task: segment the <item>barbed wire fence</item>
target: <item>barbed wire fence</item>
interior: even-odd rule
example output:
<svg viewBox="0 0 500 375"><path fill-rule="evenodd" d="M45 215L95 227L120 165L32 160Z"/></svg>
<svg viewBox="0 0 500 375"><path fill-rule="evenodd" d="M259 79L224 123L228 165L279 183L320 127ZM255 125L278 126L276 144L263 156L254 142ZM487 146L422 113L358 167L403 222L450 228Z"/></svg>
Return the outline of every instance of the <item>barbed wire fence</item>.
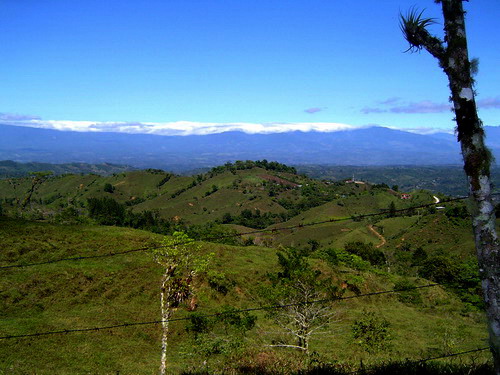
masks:
<svg viewBox="0 0 500 375"><path fill-rule="evenodd" d="M208 242L212 242L226 239L235 238L257 234L274 234L279 232L316 226L319 225L338 222L362 220L367 218L414 211L414 210L432 207L441 204L453 202L468 199L468 197L452 198L435 203L425 204L401 209L391 210L383 210L379 212L366 214L354 215L342 218L332 218L325 220L318 221L268 229L261 229L252 231L216 236L209 236L198 238L195 241ZM0 266L0 270L30 267L67 261L77 261L110 257L143 252L157 249L173 247L187 244L193 242L191 239L190 241L178 242L169 245L147 246L138 248L95 255L83 255L79 256L62 258L39 262L20 264L4 265Z"/></svg>
<svg viewBox="0 0 500 375"><path fill-rule="evenodd" d="M468 199L468 197L456 197L433 203L425 204L394 210L382 210L378 212L356 215L340 218L335 218L287 226L277 227L270 229L262 229L219 236L208 236L199 238L194 241L211 242L259 234L265 234L272 235L276 233L331 223L350 221L359 221L367 218L409 212L434 206ZM239 309L232 309L227 312L196 314L199 318L219 317L227 314L234 314L281 309L294 306L347 300L402 292L407 291L440 286L445 286L439 282L420 286L395 289L338 297L296 303L262 306ZM82 261L94 259L99 259L146 252L157 249L167 248L191 243L195 240L177 242L169 245L147 246L121 251L116 251L103 254L74 256L55 259L46 261L4 265L0 266L0 271L12 270L70 261ZM27 339L32 339L45 336L73 334L79 333L81 334L136 326L157 325L164 323L164 320L151 320L153 321L123 322L111 325L69 329L62 329L13 335L0 336L0 340ZM490 349L488 346L474 349L415 360L411 362L421 363L485 351ZM189 321L191 316L167 319L169 322Z"/></svg>

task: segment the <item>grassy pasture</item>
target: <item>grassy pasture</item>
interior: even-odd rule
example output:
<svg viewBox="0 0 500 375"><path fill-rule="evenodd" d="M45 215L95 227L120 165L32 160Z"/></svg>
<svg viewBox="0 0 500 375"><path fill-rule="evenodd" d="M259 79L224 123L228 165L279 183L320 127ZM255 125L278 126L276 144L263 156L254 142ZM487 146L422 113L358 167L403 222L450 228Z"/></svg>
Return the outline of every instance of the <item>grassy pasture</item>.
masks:
<svg viewBox="0 0 500 375"><path fill-rule="evenodd" d="M161 271L147 252L76 262L62 262L29 268L2 270L0 285L0 332L2 336L35 332L111 325L126 322L159 320L158 288ZM395 294L359 298L332 304L341 314L341 319L321 335L312 339L311 347L323 361L356 366L361 359L366 365L399 358L420 358L450 351L461 351L483 346L486 333L481 313L463 311L461 301L440 287L421 289L422 305L413 305L400 302ZM0 373L13 374L93 373L100 374L118 373L151 374L156 372L158 367L160 327L152 325L89 332L7 340L0 340ZM0 264L35 262L70 256L100 254L158 244L162 237L143 231L112 227L57 225L2 218L0 222ZM207 279L200 280L198 287L198 312L212 313L224 305L245 308L259 305L257 290L267 283L267 273L277 271L277 259L273 248L254 246L243 247L205 243L204 250L217 254L212 265L230 281L228 293L223 294L209 287ZM295 357L294 353L282 349L273 351L267 346L273 339L280 336L279 329L261 312L257 312L257 326L247 335L245 352L228 357L217 355L207 358L207 366L213 370L268 356ZM372 311L390 321L392 339L390 350L368 355L352 339L350 326L365 310ZM342 266L331 268L321 260L315 259L317 266L332 280L356 282L362 293L393 288L400 276L378 271L358 271ZM195 353L191 336L185 331L185 322L174 322L172 326L169 350L169 368L174 373L195 369L203 369L203 358ZM477 361L486 360L488 352L460 359L466 362L473 358ZM174 317L187 316L188 312L182 306ZM427 280L415 280L421 286Z"/></svg>

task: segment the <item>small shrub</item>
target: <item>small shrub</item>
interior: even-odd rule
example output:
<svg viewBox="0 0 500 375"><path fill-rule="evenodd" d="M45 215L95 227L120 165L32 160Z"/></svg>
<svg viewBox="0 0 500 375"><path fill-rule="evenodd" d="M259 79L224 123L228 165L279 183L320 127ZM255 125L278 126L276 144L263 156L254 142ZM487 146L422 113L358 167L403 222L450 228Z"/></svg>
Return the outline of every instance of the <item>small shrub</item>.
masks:
<svg viewBox="0 0 500 375"><path fill-rule="evenodd" d="M104 186L104 187L103 191L109 193L113 193L115 189L115 188L112 184L108 183L107 182Z"/></svg>
<svg viewBox="0 0 500 375"><path fill-rule="evenodd" d="M356 344L360 345L364 350L371 354L388 349L392 338L390 334L390 323L385 318L377 316L374 312L370 312L364 311L362 317L354 322L352 326L352 334Z"/></svg>
<svg viewBox="0 0 500 375"><path fill-rule="evenodd" d="M417 286L411 281L407 279L403 279L395 283L394 289L402 291L397 293L398 300L403 303L416 304L422 304L422 299L418 289L411 289Z"/></svg>
<svg viewBox="0 0 500 375"><path fill-rule="evenodd" d="M211 288L224 295L228 293L229 289L235 285L234 281L229 279L224 273L213 270L207 272L208 283Z"/></svg>

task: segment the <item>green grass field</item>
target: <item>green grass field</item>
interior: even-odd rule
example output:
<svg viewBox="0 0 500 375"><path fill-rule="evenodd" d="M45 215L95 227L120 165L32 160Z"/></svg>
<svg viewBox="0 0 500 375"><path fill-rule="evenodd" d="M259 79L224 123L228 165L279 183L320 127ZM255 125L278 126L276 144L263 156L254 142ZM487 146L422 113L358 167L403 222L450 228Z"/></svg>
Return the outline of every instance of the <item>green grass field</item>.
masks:
<svg viewBox="0 0 500 375"><path fill-rule="evenodd" d="M159 283L161 270L147 251L132 254L82 261L70 261L18 269L1 270L0 293L0 336L47 331L105 326L129 322L159 320ZM395 295L365 297L332 304L332 308L339 311L340 319L323 334L312 339L311 348L325 362L357 366L362 359L365 364L373 364L398 358L420 358L485 346L487 334L481 312L466 311L458 298L440 287L421 289L422 304L414 305L400 302ZM159 365L160 327L153 324L98 331L6 340L0 340L0 373L13 374L96 373L155 374ZM147 232L124 228L92 226L69 226L2 218L0 222L0 265L37 262L79 255L94 255L158 244L162 237ZM230 286L225 295L209 287L206 277L198 282L198 313L213 313L225 304L239 308L259 306L258 289L267 283L267 273L276 271L278 262L273 248L255 246L243 247L205 243L203 251L216 253L212 268L223 273ZM296 358L296 352L267 347L279 333L279 329L261 312L254 312L258 318L256 327L247 334L244 348L230 355L219 354L204 358L194 351L192 336L185 331L185 322L172 323L168 356L169 369L174 373L197 369L210 368L216 373L222 368L252 360L256 362L263 358ZM351 336L351 325L365 310L372 311L390 322L392 340L390 348L381 353L369 354L360 349ZM361 293L391 289L400 276L384 272L358 271L342 266L331 268L317 259L317 264L331 280L356 282ZM488 352L464 357L460 361L486 361ZM188 316L187 309L180 307L174 317ZM421 286L427 280L415 280Z"/></svg>

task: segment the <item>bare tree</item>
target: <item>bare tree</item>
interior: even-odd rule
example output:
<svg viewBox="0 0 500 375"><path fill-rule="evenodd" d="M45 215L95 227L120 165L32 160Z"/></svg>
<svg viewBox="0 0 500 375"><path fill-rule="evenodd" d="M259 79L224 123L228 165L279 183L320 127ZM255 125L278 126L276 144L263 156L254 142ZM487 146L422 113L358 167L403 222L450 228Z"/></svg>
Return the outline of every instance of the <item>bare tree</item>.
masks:
<svg viewBox="0 0 500 375"><path fill-rule="evenodd" d="M32 175L30 188L27 192L25 197L21 205L21 209L25 209L28 204L31 204L31 199L33 195L37 189L42 183L46 181L47 178L53 174L53 172L51 171L42 171L40 172L31 172L30 174Z"/></svg>
<svg viewBox="0 0 500 375"><path fill-rule="evenodd" d="M332 302L315 302L319 300L330 298L330 295L323 290L318 289L318 283L307 278L298 278L289 282L286 288L282 290L282 295L276 302L281 305L286 307L272 311L271 315L275 323L289 336L295 339L295 344L291 344L284 342L277 343L269 346L278 347L295 348L309 355L309 346L310 340L313 335L324 333L330 331L326 328L332 323L339 321L339 317L340 313L339 309L334 307Z"/></svg>
<svg viewBox="0 0 500 375"><path fill-rule="evenodd" d="M475 100L473 73L477 70L477 60L470 61L468 55L464 13L462 0L435 0L436 3L441 3L444 20L444 40L430 34L427 28L435 20L422 17L423 13L412 9L405 16L401 16L401 29L410 46L409 50L418 50L425 49L438 60L440 66L448 77L452 101L456 117L458 141L460 142L464 163L464 169L468 177L472 223L487 316L490 340L490 346L493 356L496 374L500 375L500 264L499 251L500 245L495 228L495 211L491 196L490 170L491 154L484 144L484 132L481 121L478 116Z"/></svg>
<svg viewBox="0 0 500 375"><path fill-rule="evenodd" d="M312 336L323 332L328 326L339 318L340 312L338 308L333 307L332 298L340 296L342 291L334 285L329 278L321 277L321 271L312 269L308 262L307 253L303 250L282 247L277 251L278 261L281 271L274 275L270 275L272 283L272 287L266 287L262 294L266 302L283 306L282 308L272 310L269 314L275 322L287 336L293 339L294 343L285 340L269 346L278 347L295 348L309 355L309 343Z"/></svg>

